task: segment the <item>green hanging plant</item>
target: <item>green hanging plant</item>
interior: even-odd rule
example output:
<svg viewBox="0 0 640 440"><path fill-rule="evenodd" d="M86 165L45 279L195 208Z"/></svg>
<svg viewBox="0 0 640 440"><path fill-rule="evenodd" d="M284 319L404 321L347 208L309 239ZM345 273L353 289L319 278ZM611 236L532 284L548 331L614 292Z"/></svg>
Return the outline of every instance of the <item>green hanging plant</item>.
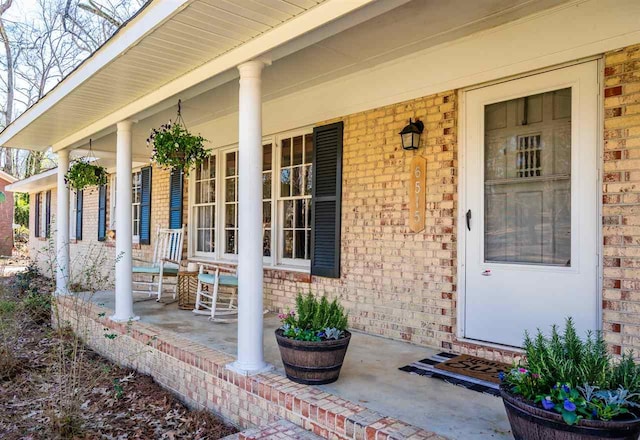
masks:
<svg viewBox="0 0 640 440"><path fill-rule="evenodd" d="M66 184L68 188L78 191L88 187L106 185L107 181L107 171L104 167L90 163L85 160L80 160L73 163L70 167L64 178Z"/></svg>
<svg viewBox="0 0 640 440"><path fill-rule="evenodd" d="M209 151L205 149L204 144L207 140L201 136L191 134L185 125L181 115L181 103L179 100L178 105L178 114L175 122L170 122L152 130L147 142L147 146L153 144L153 148L152 161L162 167L172 169L183 169L186 175L192 168L201 164L210 155Z"/></svg>

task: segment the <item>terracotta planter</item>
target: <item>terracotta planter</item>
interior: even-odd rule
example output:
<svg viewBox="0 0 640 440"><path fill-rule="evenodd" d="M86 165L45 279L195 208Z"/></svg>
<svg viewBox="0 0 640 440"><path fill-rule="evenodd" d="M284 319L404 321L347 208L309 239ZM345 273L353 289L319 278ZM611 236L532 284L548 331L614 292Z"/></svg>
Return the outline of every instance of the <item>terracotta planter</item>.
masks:
<svg viewBox="0 0 640 440"><path fill-rule="evenodd" d="M298 341L283 336L283 331L278 329L275 333L287 377L297 383L315 385L325 384L335 382L338 378L351 337L351 333L345 330L345 335L342 339L315 342L309 341Z"/></svg>
<svg viewBox="0 0 640 440"><path fill-rule="evenodd" d="M608 421L582 420L575 425L567 425L560 414L548 411L533 405L529 402L513 395L502 386L500 390L515 440L595 440L599 439L618 440L638 440L640 433L640 419L625 421Z"/></svg>

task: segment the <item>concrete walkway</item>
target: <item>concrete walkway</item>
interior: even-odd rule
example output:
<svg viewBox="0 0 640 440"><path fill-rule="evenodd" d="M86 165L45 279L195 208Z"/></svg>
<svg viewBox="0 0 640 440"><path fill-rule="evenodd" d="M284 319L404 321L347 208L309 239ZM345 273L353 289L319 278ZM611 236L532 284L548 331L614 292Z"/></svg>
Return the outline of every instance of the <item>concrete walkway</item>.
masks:
<svg viewBox="0 0 640 440"><path fill-rule="evenodd" d="M320 386L324 390L379 412L452 439L467 440L493 439L500 440L512 439L506 415L500 399L448 384L440 380L414 375L399 371L399 367L435 354L436 350L431 349L360 333L354 333L340 377L336 383ZM142 321L170 330L199 343L230 354L236 355L237 323L212 323L204 316L179 309L176 302L165 299L160 303L143 295L136 295L133 309ZM284 371L273 332L280 325L276 316L268 315L265 319L265 336L264 343L266 360L275 366L276 371L284 376ZM114 310L114 295L112 291L96 293L91 299L95 304Z"/></svg>

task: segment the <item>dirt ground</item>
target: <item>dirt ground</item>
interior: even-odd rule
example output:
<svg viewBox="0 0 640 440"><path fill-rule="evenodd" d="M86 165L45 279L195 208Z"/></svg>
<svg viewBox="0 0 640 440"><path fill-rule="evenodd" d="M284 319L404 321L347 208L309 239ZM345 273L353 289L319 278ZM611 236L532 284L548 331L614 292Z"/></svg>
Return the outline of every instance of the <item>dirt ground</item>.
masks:
<svg viewBox="0 0 640 440"><path fill-rule="evenodd" d="M210 413L203 411L191 411L149 377L119 367L87 348L69 329L57 330L51 327L49 294L51 286L48 281L31 272L0 278L0 438L5 440L22 439L190 439L216 439L235 433L235 429L227 425Z"/></svg>

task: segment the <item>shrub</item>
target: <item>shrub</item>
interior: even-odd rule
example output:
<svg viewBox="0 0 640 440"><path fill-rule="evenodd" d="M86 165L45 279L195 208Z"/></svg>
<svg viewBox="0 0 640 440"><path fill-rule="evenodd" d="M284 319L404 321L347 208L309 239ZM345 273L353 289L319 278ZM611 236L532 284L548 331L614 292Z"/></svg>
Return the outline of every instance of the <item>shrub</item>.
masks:
<svg viewBox="0 0 640 440"><path fill-rule="evenodd" d="M540 404L544 409L560 413L567 424L575 424L581 419L609 420L627 417L640 406L640 367L633 359L633 353L624 354L620 359L615 359L607 352L606 345L601 333L588 333L585 341L577 335L573 320L568 318L562 335L554 325L550 337L546 337L539 330L534 340L526 333L524 347L526 355L526 364L517 366L503 376L504 383L512 393Z"/></svg>
<svg viewBox="0 0 640 440"><path fill-rule="evenodd" d="M22 301L24 309L35 323L42 324L50 321L51 317L51 296L48 292L42 293L35 291L29 291Z"/></svg>
<svg viewBox="0 0 640 440"><path fill-rule="evenodd" d="M282 323L282 328L284 336L298 340L317 341L342 338L346 329L348 321L348 315L344 313L344 309L335 298L331 303L324 296L318 299L310 291L305 297L300 292L296 298L296 311L290 311L289 313L278 315Z"/></svg>

